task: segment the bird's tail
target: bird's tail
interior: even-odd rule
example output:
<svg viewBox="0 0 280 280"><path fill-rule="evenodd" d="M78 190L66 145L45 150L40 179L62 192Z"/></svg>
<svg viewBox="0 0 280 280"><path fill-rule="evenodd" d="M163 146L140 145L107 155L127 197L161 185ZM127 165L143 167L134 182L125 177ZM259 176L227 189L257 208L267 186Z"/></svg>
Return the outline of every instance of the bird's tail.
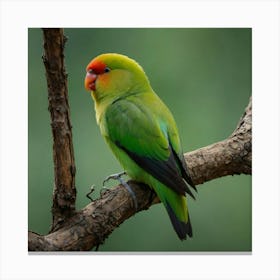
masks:
<svg viewBox="0 0 280 280"><path fill-rule="evenodd" d="M162 184L158 182L158 183L153 185L153 187L162 203L163 203L167 211L174 229L181 240L186 239L187 235L192 238L192 228L188 211L186 197L178 194L169 188Z"/></svg>
<svg viewBox="0 0 280 280"><path fill-rule="evenodd" d="M192 228L189 215L188 213L188 219L183 221L178 218L175 213L171 207L168 202L165 204L164 204L166 208L173 226L173 227L177 234L180 239L182 240L186 239L187 235L190 237L192 237Z"/></svg>

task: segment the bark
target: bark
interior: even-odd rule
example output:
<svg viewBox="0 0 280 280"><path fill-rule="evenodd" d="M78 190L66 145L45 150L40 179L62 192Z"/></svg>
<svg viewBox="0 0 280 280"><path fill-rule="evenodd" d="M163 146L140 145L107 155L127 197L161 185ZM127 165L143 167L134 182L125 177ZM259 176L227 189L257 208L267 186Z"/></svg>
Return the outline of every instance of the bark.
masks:
<svg viewBox="0 0 280 280"><path fill-rule="evenodd" d="M70 111L68 101L67 74L66 73L64 63L64 54L63 54L66 38L63 33L63 29L55 28L43 28L44 46L44 50L43 61L45 66L48 89L49 110L51 118L51 124L53 139L54 182L53 200L52 211L53 219L51 231L55 231L63 221L72 216L75 210L76 191L75 184L75 166L70 117Z"/></svg>
<svg viewBox="0 0 280 280"><path fill-rule="evenodd" d="M65 221L56 231L44 236L39 235L33 232L29 232L29 242L28 246L30 251L78 251L89 250L103 242L110 234L110 233L124 221L136 213L131 196L123 186L119 185L107 191L98 199L94 201ZM251 167L252 115L251 98L244 113L235 130L230 137L225 140L203 148L185 154L186 163L189 167L191 177L195 185L220 177L228 175L241 174L251 174ZM137 212L148 209L153 204L159 202L154 193L150 188L136 182L130 181L128 182L135 194L138 202L138 208Z"/></svg>

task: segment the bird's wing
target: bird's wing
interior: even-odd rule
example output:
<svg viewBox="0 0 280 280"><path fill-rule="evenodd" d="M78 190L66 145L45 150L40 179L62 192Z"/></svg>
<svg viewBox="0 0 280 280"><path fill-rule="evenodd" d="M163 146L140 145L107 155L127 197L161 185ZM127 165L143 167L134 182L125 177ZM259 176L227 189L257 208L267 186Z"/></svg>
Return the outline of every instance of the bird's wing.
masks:
<svg viewBox="0 0 280 280"><path fill-rule="evenodd" d="M108 107L105 114L105 120L106 126L105 136L109 138L113 143L121 149L135 162L148 173L161 182L179 194L184 195L186 192L193 197L193 195L183 179L182 166L181 160L171 144L174 139L170 141L168 134L165 130L164 120L158 120L152 112L144 106L136 102L126 99L119 99Z"/></svg>

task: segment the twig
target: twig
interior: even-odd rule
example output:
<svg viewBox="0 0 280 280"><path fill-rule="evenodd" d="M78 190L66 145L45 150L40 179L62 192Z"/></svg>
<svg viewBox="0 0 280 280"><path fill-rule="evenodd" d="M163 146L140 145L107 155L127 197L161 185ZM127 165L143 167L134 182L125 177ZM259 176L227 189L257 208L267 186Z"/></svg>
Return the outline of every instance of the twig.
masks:
<svg viewBox="0 0 280 280"><path fill-rule="evenodd" d="M90 195L94 192L95 188L94 187L96 186L92 185L90 188L90 190L86 195L86 197L90 200L91 200L92 203L94 201Z"/></svg>

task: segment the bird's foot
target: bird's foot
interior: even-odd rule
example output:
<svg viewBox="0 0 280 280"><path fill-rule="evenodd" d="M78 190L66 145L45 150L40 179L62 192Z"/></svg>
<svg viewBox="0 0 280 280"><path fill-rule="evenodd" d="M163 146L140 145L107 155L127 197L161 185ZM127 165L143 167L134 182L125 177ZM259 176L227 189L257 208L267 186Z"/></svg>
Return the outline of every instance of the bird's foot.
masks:
<svg viewBox="0 0 280 280"><path fill-rule="evenodd" d="M102 196L105 192L109 190L110 188L105 187L105 183L112 179L114 180L118 180L122 185L122 182L124 182L121 177L127 174L126 173L125 171L122 172L118 173L109 175L109 176L105 178L102 185L103 185L103 186L100 191L100 196Z"/></svg>
<svg viewBox="0 0 280 280"><path fill-rule="evenodd" d="M103 187L105 184L105 183L112 179L120 181L122 184L123 179L122 181L122 176L126 175L126 172L125 171L118 173L109 175L108 178L107 176L103 182Z"/></svg>
<svg viewBox="0 0 280 280"><path fill-rule="evenodd" d="M133 191L129 185L128 184L128 183L123 180L122 176L127 175L125 171L120 173L114 174L113 174L107 177L103 182L103 189L108 189L104 187L104 184L111 179L117 180L121 183L120 184L124 186L131 196L132 197L135 209L137 212L138 206L138 204L135 193Z"/></svg>

